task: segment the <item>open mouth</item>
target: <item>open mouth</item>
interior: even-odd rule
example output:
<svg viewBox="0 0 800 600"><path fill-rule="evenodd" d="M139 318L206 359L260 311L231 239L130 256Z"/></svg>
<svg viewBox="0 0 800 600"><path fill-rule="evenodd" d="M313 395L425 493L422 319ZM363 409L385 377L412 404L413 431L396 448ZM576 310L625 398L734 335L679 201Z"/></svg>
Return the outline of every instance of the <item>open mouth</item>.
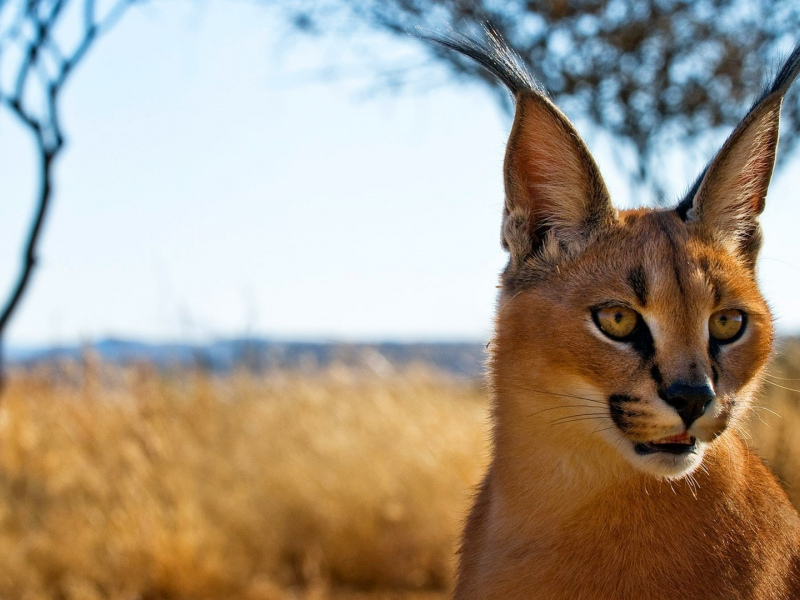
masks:
<svg viewBox="0 0 800 600"><path fill-rule="evenodd" d="M679 455L691 453L695 453L696 449L696 439L686 433L668 437L653 441L636 443L634 447L637 454L642 455L646 455L660 452Z"/></svg>

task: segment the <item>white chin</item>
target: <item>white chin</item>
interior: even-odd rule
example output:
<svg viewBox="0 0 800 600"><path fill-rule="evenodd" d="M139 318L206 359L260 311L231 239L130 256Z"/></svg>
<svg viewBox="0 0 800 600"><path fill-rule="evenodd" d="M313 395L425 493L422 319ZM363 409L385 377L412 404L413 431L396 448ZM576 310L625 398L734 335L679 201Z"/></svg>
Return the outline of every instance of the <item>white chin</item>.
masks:
<svg viewBox="0 0 800 600"><path fill-rule="evenodd" d="M694 451L680 454L673 454L665 452L656 452L648 454L640 454L635 449L635 444L628 439L617 447L626 460L636 468L641 471L659 478L673 480L682 478L690 474L699 467L702 462L705 450L707 444L699 441L696 442Z"/></svg>

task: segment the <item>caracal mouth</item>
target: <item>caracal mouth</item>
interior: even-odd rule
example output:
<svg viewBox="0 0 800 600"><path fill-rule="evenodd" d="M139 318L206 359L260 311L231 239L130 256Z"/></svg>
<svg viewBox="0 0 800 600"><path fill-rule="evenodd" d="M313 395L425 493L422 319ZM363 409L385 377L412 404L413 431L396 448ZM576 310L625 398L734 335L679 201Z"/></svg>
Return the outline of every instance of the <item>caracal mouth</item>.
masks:
<svg viewBox="0 0 800 600"><path fill-rule="evenodd" d="M639 456L644 456L656 453L664 453L676 455L693 454L697 452L697 439L685 432L681 434L667 437L652 441L635 443L634 450Z"/></svg>
<svg viewBox="0 0 800 600"><path fill-rule="evenodd" d="M619 439L614 445L626 461L638 470L661 479L677 480L691 474L700 466L709 443L685 433L647 441L635 441L622 434L624 442L620 444Z"/></svg>

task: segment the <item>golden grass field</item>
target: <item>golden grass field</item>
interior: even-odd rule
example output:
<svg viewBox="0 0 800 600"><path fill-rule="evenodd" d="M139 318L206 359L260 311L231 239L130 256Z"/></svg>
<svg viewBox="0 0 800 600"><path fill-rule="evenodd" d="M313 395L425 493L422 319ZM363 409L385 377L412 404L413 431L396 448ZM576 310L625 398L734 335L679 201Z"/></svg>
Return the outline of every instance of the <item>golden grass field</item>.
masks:
<svg viewBox="0 0 800 600"><path fill-rule="evenodd" d="M487 400L480 381L448 378L421 368L387 376L336 367L314 374L233 374L221 376L185 371L163 374L146 367L118 368L88 363L37 372L12 374L0 406L0 599L40 600L305 599L444 599L452 581L456 541L473 486L478 482L487 457ZM787 484L796 506L800 499L800 395L769 384L751 423L753 441ZM783 387L800 387L800 344L786 342L770 371L770 380Z"/></svg>

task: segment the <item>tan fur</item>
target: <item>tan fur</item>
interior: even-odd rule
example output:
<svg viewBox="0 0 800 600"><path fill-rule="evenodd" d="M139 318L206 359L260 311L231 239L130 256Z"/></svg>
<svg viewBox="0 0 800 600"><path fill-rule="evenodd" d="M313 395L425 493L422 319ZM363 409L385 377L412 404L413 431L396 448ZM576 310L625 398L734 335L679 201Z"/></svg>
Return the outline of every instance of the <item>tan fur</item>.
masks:
<svg viewBox="0 0 800 600"><path fill-rule="evenodd" d="M594 162L570 123L546 98L521 92L506 158L506 204L502 236L511 256L503 277L489 364L489 379L493 396L493 459L478 494L463 536L456 600L487 599L800 599L800 518L771 473L743 442L739 429L772 348L772 317L755 281L754 264L760 238L758 222L774 160L780 102L767 101L744 121L708 169L687 216L675 210L614 211ZM654 344L637 347L607 338L592 319L593 306L624 305L640 313ZM712 382L716 397L703 415L688 426L663 398L663 386L681 381ZM719 346L709 340L709 316L721 309L739 309L747 315L744 333L736 342ZM687 433L699 441L696 455L641 455L635 445ZM626 397L617 421L611 416L610 397Z"/></svg>

